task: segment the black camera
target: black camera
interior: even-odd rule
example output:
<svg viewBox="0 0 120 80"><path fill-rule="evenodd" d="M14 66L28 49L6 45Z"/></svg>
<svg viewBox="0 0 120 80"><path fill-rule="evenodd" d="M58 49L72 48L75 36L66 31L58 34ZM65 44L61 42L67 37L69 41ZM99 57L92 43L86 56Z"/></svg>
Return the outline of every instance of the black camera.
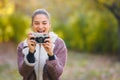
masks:
<svg viewBox="0 0 120 80"><path fill-rule="evenodd" d="M38 43L45 43L45 39L49 38L50 37L46 34L40 33L33 33L34 37L35 38L30 38L36 41Z"/></svg>

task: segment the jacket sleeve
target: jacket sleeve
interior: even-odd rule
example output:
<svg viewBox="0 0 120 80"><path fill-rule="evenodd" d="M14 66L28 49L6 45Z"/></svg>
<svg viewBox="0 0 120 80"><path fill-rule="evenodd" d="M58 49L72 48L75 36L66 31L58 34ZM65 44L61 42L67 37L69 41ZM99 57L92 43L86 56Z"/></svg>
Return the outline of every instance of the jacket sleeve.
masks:
<svg viewBox="0 0 120 80"><path fill-rule="evenodd" d="M28 78L32 73L34 69L34 66L30 66L26 64L25 60L26 58L25 57L27 56L23 55L22 51L23 49L23 43L20 43L17 48L17 52L18 58L17 56L18 62L18 66L19 72L23 77L24 79L28 79Z"/></svg>
<svg viewBox="0 0 120 80"><path fill-rule="evenodd" d="M55 56L55 60L47 60L46 62L46 66L45 67L48 73L49 77L53 80L58 80L61 75L63 71L63 67L64 68L67 56L67 49L65 44L63 40L59 38L55 41L55 47L53 52Z"/></svg>

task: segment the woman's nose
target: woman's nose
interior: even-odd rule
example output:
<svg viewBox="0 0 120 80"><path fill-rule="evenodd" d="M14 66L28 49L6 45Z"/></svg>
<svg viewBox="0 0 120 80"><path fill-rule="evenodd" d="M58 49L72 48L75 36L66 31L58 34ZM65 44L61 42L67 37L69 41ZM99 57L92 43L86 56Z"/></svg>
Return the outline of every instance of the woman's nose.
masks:
<svg viewBox="0 0 120 80"><path fill-rule="evenodd" d="M39 27L41 30L43 27L43 25L39 24L38 28Z"/></svg>

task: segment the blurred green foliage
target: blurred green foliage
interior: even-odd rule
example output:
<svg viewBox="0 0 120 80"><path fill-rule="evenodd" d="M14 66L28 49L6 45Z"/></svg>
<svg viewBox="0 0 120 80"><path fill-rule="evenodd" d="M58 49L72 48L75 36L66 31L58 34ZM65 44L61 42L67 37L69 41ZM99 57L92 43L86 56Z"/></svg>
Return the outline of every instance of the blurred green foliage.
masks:
<svg viewBox="0 0 120 80"><path fill-rule="evenodd" d="M29 24L30 20L29 17L26 16L21 13L16 13L12 15L11 15L9 19L10 22L13 29L13 35L12 39L16 42L18 43L19 42L24 39L25 39L26 35L26 32L27 30L30 26L29 27L30 23Z"/></svg>
<svg viewBox="0 0 120 80"><path fill-rule="evenodd" d="M87 13L83 14L84 13L79 13L72 16L70 18L67 24L67 28L71 28L66 30L69 30L65 32L67 32L72 31L69 33L64 37L66 41L70 48L72 48L82 51L100 52L113 52L117 50L118 43L117 38L117 24L115 18L108 12L101 13L99 10L99 12L95 11L90 12L88 11ZM106 17L107 16L109 17Z"/></svg>
<svg viewBox="0 0 120 80"><path fill-rule="evenodd" d="M0 3L2 6L0 8L0 42L13 41L16 43L17 43L24 39L26 34L26 30L27 30L30 24L30 22L29 24L30 20L29 17L24 14L21 12L19 12L15 10L15 6L14 2L10 2L7 0L2 0L4 1L0 1Z"/></svg>
<svg viewBox="0 0 120 80"><path fill-rule="evenodd" d="M60 26L57 26L60 28L57 28L53 31L59 31L60 34L60 30L61 30L64 36L63 37L68 47L68 48L73 49L78 51L95 52L100 52L107 53L105 52L112 53L116 53L118 49L118 24L116 19L112 13L107 9L104 7L93 2L88 0L86 1L81 0L81 3L78 4L80 5L79 8L75 12L73 8L73 13L71 10L71 15L67 18L69 19L65 19L67 17L63 18L66 20L61 20L63 21ZM58 25L60 24L59 22Z"/></svg>
<svg viewBox="0 0 120 80"><path fill-rule="evenodd" d="M3 7L0 7L0 42L6 41L10 41L12 40L17 43L24 39L25 39L26 31L29 29L30 25L30 17L29 17L33 10L37 8L44 8L48 10L51 14L52 20L53 31L57 33L60 37L64 39L66 44L69 49L78 50L76 51L95 52L109 52L114 53L117 51L118 47L118 40L117 35L118 35L117 31L118 25L116 20L112 13L105 8L100 8L100 6L95 3L94 0L85 0L87 1L81 0L74 1L72 0L68 1L60 0L51 0L50 2L46 0L40 2L42 3L38 3L38 0L37 0L33 2L33 0L27 1L27 3L22 0L17 2L18 1L14 0L11 4L15 4L14 5L14 8L13 5L11 7L11 14L2 15L5 13L2 11L5 7L5 11L6 9L4 4ZM6 1L5 5L10 4L9 0L4 0ZM0 1L0 4L3 4L4 2L5 1Z"/></svg>

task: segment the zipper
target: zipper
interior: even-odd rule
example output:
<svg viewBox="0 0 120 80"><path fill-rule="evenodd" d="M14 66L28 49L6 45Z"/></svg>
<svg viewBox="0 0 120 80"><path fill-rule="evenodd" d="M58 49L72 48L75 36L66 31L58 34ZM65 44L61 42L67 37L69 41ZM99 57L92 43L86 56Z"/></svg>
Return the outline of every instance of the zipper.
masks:
<svg viewBox="0 0 120 80"><path fill-rule="evenodd" d="M40 43L39 47L38 60L38 76L37 80L40 80L40 75L39 77L40 73L40 59L41 49L41 45Z"/></svg>

